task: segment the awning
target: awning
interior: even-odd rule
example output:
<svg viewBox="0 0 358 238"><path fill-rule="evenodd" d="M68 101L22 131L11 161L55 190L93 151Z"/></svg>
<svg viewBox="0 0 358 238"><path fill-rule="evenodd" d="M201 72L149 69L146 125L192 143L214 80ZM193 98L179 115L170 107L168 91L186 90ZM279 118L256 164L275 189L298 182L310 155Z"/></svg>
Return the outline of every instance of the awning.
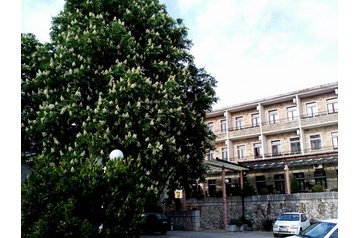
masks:
<svg viewBox="0 0 358 238"><path fill-rule="evenodd" d="M221 160L217 158L218 159L212 160L206 160L205 163L206 164L210 167L211 172L220 172L223 168L227 170L238 171L248 170L251 169L245 166L242 166L236 163L228 162L230 161Z"/></svg>
<svg viewBox="0 0 358 238"><path fill-rule="evenodd" d="M332 156L328 157L308 158L303 158L292 160L287 160L289 168L290 167L294 167L309 166L319 164L327 164L338 163L338 157ZM284 160L278 160L274 161L266 160L268 161L264 161L250 162L242 163L242 165L253 170L278 169L283 169L285 165L285 164Z"/></svg>

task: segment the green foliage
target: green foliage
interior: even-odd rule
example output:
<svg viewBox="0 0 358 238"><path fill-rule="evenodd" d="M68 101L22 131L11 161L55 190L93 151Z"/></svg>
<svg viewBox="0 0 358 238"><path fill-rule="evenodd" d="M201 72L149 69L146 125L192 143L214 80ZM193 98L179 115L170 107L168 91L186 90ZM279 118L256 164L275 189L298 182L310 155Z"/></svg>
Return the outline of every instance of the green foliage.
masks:
<svg viewBox="0 0 358 238"><path fill-rule="evenodd" d="M247 227L252 227L252 222L246 218L246 217L242 215L243 216L240 216L238 220L238 224L236 225L240 226L244 224L246 224L249 226Z"/></svg>
<svg viewBox="0 0 358 238"><path fill-rule="evenodd" d="M296 177L294 175L291 180L291 192L293 193L297 193L300 188L300 185Z"/></svg>
<svg viewBox="0 0 358 238"><path fill-rule="evenodd" d="M120 0L106 1L95 0L81 1L67 0L63 11L53 19L50 43L40 44L32 34L22 34L22 80L21 84L22 106L21 126L22 132L22 152L33 151L38 155L34 159L34 171L22 188L22 237L130 237L136 235L148 190L158 196L165 186L172 187L186 186L189 182L204 176L206 168L202 161L205 151L211 148L210 141L214 138L204 122L205 114L216 100L214 88L217 81L202 69L197 68L190 53L191 42L187 38L187 30L180 21L176 21L168 15L163 5L156 0L124 1ZM108 155L114 149L121 149L126 157L122 161L108 161ZM105 164L106 172L102 172Z"/></svg>
<svg viewBox="0 0 358 238"><path fill-rule="evenodd" d="M245 196L254 195L256 194L255 190L251 184L247 183L248 184L244 184L244 186L242 190L243 195Z"/></svg>
<svg viewBox="0 0 358 238"><path fill-rule="evenodd" d="M261 195L265 195L269 194L269 191L267 187L262 187L261 189L260 187L259 194Z"/></svg>
<svg viewBox="0 0 358 238"><path fill-rule="evenodd" d="M262 225L264 231L272 231L273 227L273 222L274 224L273 220L266 218L267 219L263 220Z"/></svg>
<svg viewBox="0 0 358 238"><path fill-rule="evenodd" d="M234 218L230 219L228 225L235 225L239 226L239 219L232 219Z"/></svg>
<svg viewBox="0 0 358 238"><path fill-rule="evenodd" d="M323 192L324 190L323 186L319 184L315 184L314 186L313 184L312 191L313 192Z"/></svg>

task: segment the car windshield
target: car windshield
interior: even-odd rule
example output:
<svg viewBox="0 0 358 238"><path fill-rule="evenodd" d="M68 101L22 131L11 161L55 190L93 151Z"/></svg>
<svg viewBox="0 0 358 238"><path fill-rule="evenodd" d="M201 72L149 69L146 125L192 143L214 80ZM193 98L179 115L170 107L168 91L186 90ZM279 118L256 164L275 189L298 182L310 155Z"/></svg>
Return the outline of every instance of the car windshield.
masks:
<svg viewBox="0 0 358 238"><path fill-rule="evenodd" d="M279 216L278 220L281 221L299 221L299 214L283 214Z"/></svg>
<svg viewBox="0 0 358 238"><path fill-rule="evenodd" d="M301 234L302 237L323 238L329 231L331 231L334 226L336 225L335 223L327 222L319 222L313 224L303 231Z"/></svg>

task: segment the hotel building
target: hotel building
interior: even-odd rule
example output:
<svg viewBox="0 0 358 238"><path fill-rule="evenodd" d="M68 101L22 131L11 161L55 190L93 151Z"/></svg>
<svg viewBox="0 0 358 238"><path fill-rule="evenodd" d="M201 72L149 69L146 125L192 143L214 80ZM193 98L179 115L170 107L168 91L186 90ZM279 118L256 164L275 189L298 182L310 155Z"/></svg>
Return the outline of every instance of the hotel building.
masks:
<svg viewBox="0 0 358 238"><path fill-rule="evenodd" d="M315 184L320 184L325 191L334 191L338 189L338 82L323 85L265 98L212 111L206 114L206 123L216 136L215 143L215 150L207 152L206 161L221 160L240 165L249 169L241 172L227 171L226 176L226 195L234 195L245 184L250 187L253 193L260 194L303 192L310 192ZM207 196L219 196L222 182L219 170L212 170L207 179L204 188Z"/></svg>

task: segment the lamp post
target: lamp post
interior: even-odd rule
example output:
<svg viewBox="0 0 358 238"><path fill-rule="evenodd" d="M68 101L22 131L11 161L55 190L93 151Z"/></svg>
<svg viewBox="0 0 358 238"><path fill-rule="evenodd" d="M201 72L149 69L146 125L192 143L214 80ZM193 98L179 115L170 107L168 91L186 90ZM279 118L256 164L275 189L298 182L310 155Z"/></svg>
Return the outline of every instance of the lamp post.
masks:
<svg viewBox="0 0 358 238"><path fill-rule="evenodd" d="M112 151L109 156L110 160L121 159L125 156L124 155L122 151L118 149L116 149Z"/></svg>
<svg viewBox="0 0 358 238"><path fill-rule="evenodd" d="M109 159L113 161L114 160L119 159L123 159L124 157L124 155L122 151L118 149L114 149L109 155ZM101 224L98 229L99 229L100 234L101 233L103 229L103 223L101 223ZM106 167L105 165L103 169L104 173L106 172ZM101 208L103 209L104 206L102 202ZM100 159L99 163L102 164L102 162Z"/></svg>

